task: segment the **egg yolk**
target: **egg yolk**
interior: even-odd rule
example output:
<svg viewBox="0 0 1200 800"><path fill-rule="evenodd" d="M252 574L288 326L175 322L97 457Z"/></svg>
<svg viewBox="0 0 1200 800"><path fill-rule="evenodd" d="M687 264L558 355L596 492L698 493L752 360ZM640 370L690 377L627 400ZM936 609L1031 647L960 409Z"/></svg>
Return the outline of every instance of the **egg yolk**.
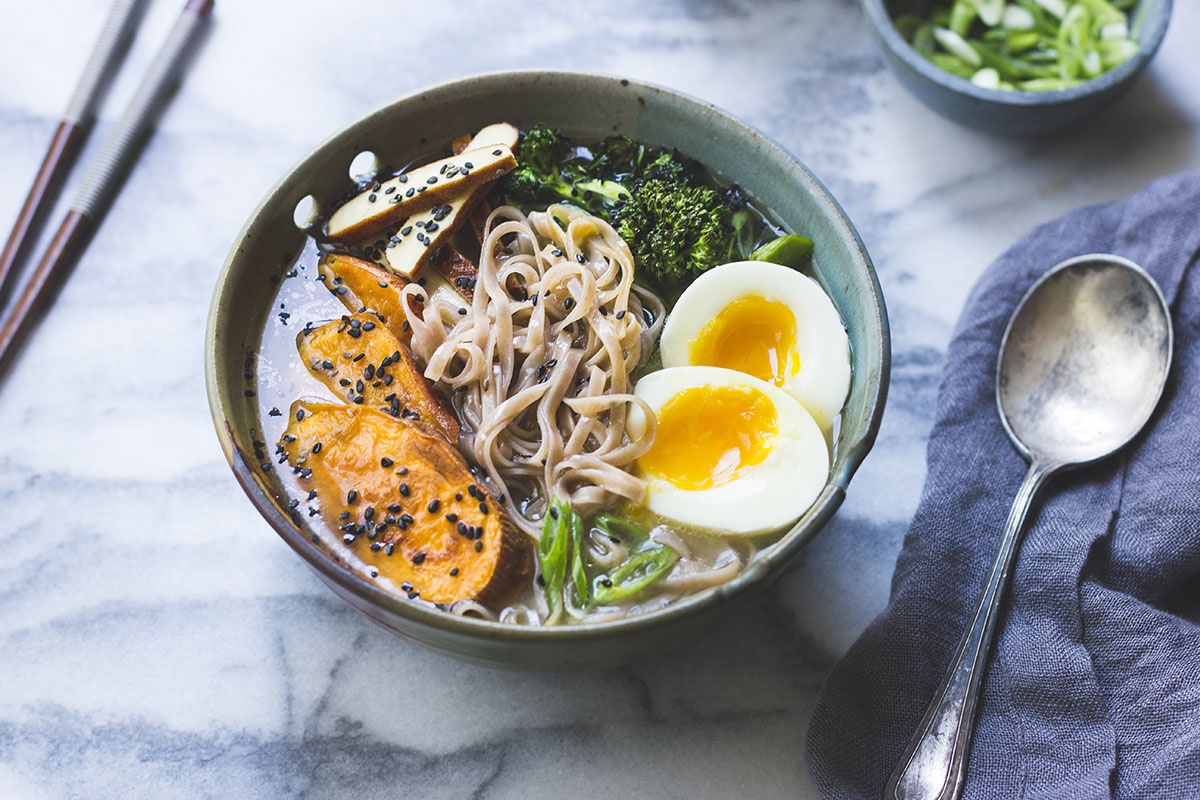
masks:
<svg viewBox="0 0 1200 800"><path fill-rule="evenodd" d="M736 478L742 469L760 463L769 454L777 429L777 415L773 402L761 392L749 387L737 386L702 386L682 390L665 403L657 413L657 430L651 449L638 460L642 469L684 490L702 490L722 485Z"/></svg>
<svg viewBox="0 0 1200 800"><path fill-rule="evenodd" d="M693 365L725 367L754 376L780 387L800 369L796 345L796 321L791 309L783 303L752 295L737 299L724 307L700 332L690 345L689 363Z"/></svg>

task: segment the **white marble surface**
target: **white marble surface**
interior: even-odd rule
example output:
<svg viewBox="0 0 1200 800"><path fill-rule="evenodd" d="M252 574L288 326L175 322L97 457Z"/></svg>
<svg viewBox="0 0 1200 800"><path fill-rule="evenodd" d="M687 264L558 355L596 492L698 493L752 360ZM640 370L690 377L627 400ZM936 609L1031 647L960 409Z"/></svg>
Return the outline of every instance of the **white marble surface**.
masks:
<svg viewBox="0 0 1200 800"><path fill-rule="evenodd" d="M587 11L572 3L531 5L480 41L463 38L467 17L497 8L480 1L415 3L223 0L203 51L96 239L0 396L0 798L395 797L447 798L636 797L804 798L813 792L801 757L806 726L825 672L886 601L890 572L923 480L923 455L941 362L958 308L979 271L1029 227L1079 205L1116 198L1156 177L1200 165L1200 5L1181 0L1161 55L1132 93L1081 131L1037 141L1011 141L963 130L920 107L884 69L853 0L618 0ZM331 130L376 105L442 78L516 66L604 70L662 83L709 99L769 132L814 168L854 218L878 266L893 325L894 371L884 430L837 517L789 574L747 610L735 629L714 631L689 649L612 672L577 676L503 674L456 663L384 634L332 596L258 517L233 481L212 433L202 379L202 330L218 265L248 212L280 173ZM12 220L108 4L97 0L9 1L0 34L0 223ZM102 114L101 134L128 97L181 3L157 0Z"/></svg>

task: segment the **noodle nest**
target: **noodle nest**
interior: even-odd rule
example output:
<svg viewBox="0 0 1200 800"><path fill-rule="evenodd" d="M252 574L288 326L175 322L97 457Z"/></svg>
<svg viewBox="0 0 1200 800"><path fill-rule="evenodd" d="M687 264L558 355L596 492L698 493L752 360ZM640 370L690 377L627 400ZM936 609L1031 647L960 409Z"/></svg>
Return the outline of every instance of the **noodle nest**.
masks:
<svg viewBox="0 0 1200 800"><path fill-rule="evenodd" d="M653 412L632 393L634 374L651 353L666 313L661 298L634 283L634 260L628 246L605 221L563 204L527 215L507 205L493 210L487 222L472 303L466 314L445 302L428 302L420 315L405 301L413 352L426 366L425 376L448 392L463 427L459 445L485 471L496 492L509 498L516 524L537 538L549 499L560 495L582 514L624 500L637 505L642 499L646 483L631 471L635 460L648 450L654 437ZM625 424L630 403L642 406L650 423L639 437L631 439ZM415 299L424 297L423 287L410 283L403 292Z"/></svg>

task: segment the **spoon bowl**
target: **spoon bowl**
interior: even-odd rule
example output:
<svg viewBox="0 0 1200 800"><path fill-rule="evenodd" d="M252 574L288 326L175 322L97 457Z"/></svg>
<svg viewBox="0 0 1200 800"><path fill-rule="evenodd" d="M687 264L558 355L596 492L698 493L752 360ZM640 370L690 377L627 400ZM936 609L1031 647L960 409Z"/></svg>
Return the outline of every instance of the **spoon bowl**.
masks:
<svg viewBox="0 0 1200 800"><path fill-rule="evenodd" d="M1001 347L997 385L997 401L1004 427L1018 448L1030 460L1064 465L1088 463L1114 452L1141 430L1158 402L1171 362L1172 330L1165 300L1154 281L1135 263L1117 256L1093 254L1074 258L1059 264L1029 290L1008 326Z"/></svg>
<svg viewBox="0 0 1200 800"><path fill-rule="evenodd" d="M961 794L980 687L1007 578L1033 497L1049 476L1062 469L1095 461L1121 448L1143 428L1160 399L1170 367L1174 339L1167 304L1155 281L1135 263L1115 255L1095 254L1073 258L1056 265L1027 292L1009 322L1001 343L996 385L997 404L1002 423L1017 449L1030 461L1029 470L1017 494L1000 539L997 554L950 667L885 790L885 800L953 800Z"/></svg>

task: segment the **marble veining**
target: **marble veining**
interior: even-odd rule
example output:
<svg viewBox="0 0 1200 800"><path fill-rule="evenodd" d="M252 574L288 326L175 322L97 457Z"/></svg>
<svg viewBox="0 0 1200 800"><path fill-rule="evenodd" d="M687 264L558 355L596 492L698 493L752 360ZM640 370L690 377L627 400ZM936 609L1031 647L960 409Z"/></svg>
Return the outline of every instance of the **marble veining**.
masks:
<svg viewBox="0 0 1200 800"><path fill-rule="evenodd" d="M1200 164L1200 65L1191 42L1200 31L1200 5L1179 2L1162 52L1129 96L1077 131L1034 140L1003 139L959 128L919 106L884 69L854 0L618 0L588 11L546 6L480 35L469 24L495 7L477 0L423 3L219 2L214 27L181 90L75 273L0 392L0 798L203 797L285 798L811 797L801 753L807 723L825 673L886 601L891 569L923 482L924 452L944 354L959 308L980 271L1028 228L1080 205L1117 198L1157 177ZM278 176L331 130L375 106L429 83L476 72L523 67L594 69L662 83L710 100L763 129L813 167L854 219L879 269L893 328L892 390L878 443L851 485L845 506L787 574L745 608L736 626L710 632L682 651L609 672L562 676L507 674L459 664L384 633L334 598L258 517L233 480L211 431L201 365L203 327L217 270L245 217ZM108 4L44 0L12 10L0 35L0 220L8 230ZM177 12L176 3L155 2L101 116L97 133L106 134Z"/></svg>

